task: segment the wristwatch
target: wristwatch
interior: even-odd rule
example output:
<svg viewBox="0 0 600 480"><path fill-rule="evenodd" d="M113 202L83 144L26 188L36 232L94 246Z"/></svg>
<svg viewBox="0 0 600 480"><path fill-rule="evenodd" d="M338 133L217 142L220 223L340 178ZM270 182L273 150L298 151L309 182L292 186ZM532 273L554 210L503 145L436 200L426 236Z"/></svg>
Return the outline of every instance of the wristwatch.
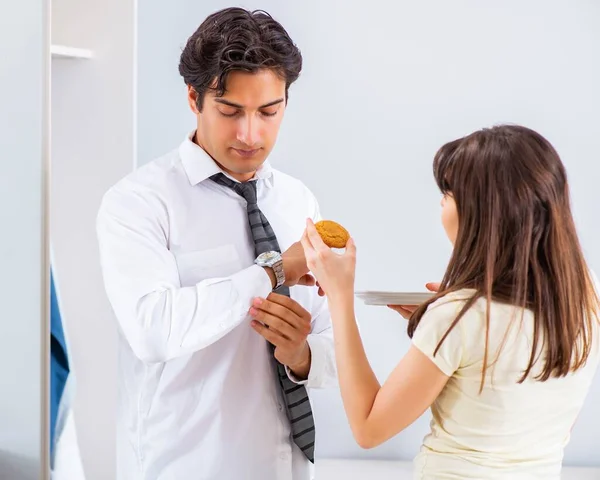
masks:
<svg viewBox="0 0 600 480"><path fill-rule="evenodd" d="M276 279L276 284L274 290L280 287L285 281L285 274L283 268L283 261L282 257L280 253L276 251L268 251L259 255L255 260L256 264L262 267L268 267L272 269L275 275Z"/></svg>

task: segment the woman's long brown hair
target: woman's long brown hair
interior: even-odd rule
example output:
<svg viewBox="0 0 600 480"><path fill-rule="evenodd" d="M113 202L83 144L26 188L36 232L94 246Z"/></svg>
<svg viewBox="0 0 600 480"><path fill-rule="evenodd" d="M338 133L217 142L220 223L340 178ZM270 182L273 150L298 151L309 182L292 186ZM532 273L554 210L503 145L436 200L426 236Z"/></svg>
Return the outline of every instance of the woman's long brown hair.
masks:
<svg viewBox="0 0 600 480"><path fill-rule="evenodd" d="M435 179L442 193L451 195L456 203L458 215L458 232L453 252L438 293L414 311L408 325L408 335L412 336L428 306L439 298L461 289L475 289L475 294L466 303L437 346L434 355L449 333L478 298L487 299L485 351L481 381L482 389L488 365L488 346L491 300L498 301L533 311L535 320L533 344L529 361L519 382L526 380L537 360L536 352L543 351L543 369L535 378L541 381L566 375L583 366L589 355L592 343L592 322L597 321L598 297L581 249L571 211L566 172L557 152L547 140L535 131L521 126L503 125L479 131L444 145L436 154L433 165Z"/></svg>

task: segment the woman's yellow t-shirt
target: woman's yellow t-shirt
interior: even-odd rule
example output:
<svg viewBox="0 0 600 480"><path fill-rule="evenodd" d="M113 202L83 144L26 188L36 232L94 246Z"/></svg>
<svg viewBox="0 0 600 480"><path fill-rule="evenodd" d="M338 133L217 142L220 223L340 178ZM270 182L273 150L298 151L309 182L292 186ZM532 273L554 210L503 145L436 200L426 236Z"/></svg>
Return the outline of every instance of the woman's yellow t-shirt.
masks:
<svg viewBox="0 0 600 480"><path fill-rule="evenodd" d="M539 361L523 384L517 383L529 361L533 335L533 314L530 310L521 311L512 306L495 302L491 304L487 378L483 390L479 393L485 346L486 299L478 299L446 338L437 354L432 356L437 344L473 292L467 289L448 295L431 305L423 317L412 339L414 345L434 362L449 378L448 383L431 407L432 414L431 429L414 461L414 479L508 479L513 480L538 479L551 480L560 478L564 447L568 443L571 429L583 404L598 364L598 327L593 330L594 347L586 365L567 377L538 382L534 378L543 365Z"/></svg>

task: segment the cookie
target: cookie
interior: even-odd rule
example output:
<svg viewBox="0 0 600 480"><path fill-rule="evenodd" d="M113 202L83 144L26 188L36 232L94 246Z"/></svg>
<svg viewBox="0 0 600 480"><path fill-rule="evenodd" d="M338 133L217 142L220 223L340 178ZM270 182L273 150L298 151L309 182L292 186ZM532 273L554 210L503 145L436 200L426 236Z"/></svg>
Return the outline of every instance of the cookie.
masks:
<svg viewBox="0 0 600 480"><path fill-rule="evenodd" d="M344 248L350 236L347 230L343 226L333 221L327 220L323 220L316 223L315 226L317 231L323 240L325 244L331 248Z"/></svg>

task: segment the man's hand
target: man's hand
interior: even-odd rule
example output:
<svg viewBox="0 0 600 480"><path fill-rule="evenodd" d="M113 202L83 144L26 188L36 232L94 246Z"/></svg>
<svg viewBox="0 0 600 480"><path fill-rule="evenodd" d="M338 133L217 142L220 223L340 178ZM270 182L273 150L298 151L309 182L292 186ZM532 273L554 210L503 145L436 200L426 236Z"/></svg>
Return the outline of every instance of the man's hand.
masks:
<svg viewBox="0 0 600 480"><path fill-rule="evenodd" d="M284 285L288 286L301 285L311 286L315 285L315 280L309 273L308 275L309 270L307 266L304 250L300 242L295 242L282 254L284 275L286 279Z"/></svg>
<svg viewBox="0 0 600 480"><path fill-rule="evenodd" d="M406 319L410 319L411 316L418 306L419 305L388 305L388 307L397 312ZM433 292L438 292L440 287L440 283L427 283L426 286L427 289Z"/></svg>
<svg viewBox="0 0 600 480"><path fill-rule="evenodd" d="M296 376L303 379L307 378L311 362L310 349L306 340L311 330L311 314L300 305L289 297L272 292L266 299L255 299L249 313L254 319L251 326L269 342L275 346L275 358L281 363L288 366Z"/></svg>
<svg viewBox="0 0 600 480"><path fill-rule="evenodd" d="M314 286L316 282L313 276L308 273L308 269L302 246L300 242L296 242L289 247L286 251L282 253L283 267L285 278L284 285L290 287L295 285ZM265 267L265 270L269 276L273 287L276 285L276 277L273 269Z"/></svg>

